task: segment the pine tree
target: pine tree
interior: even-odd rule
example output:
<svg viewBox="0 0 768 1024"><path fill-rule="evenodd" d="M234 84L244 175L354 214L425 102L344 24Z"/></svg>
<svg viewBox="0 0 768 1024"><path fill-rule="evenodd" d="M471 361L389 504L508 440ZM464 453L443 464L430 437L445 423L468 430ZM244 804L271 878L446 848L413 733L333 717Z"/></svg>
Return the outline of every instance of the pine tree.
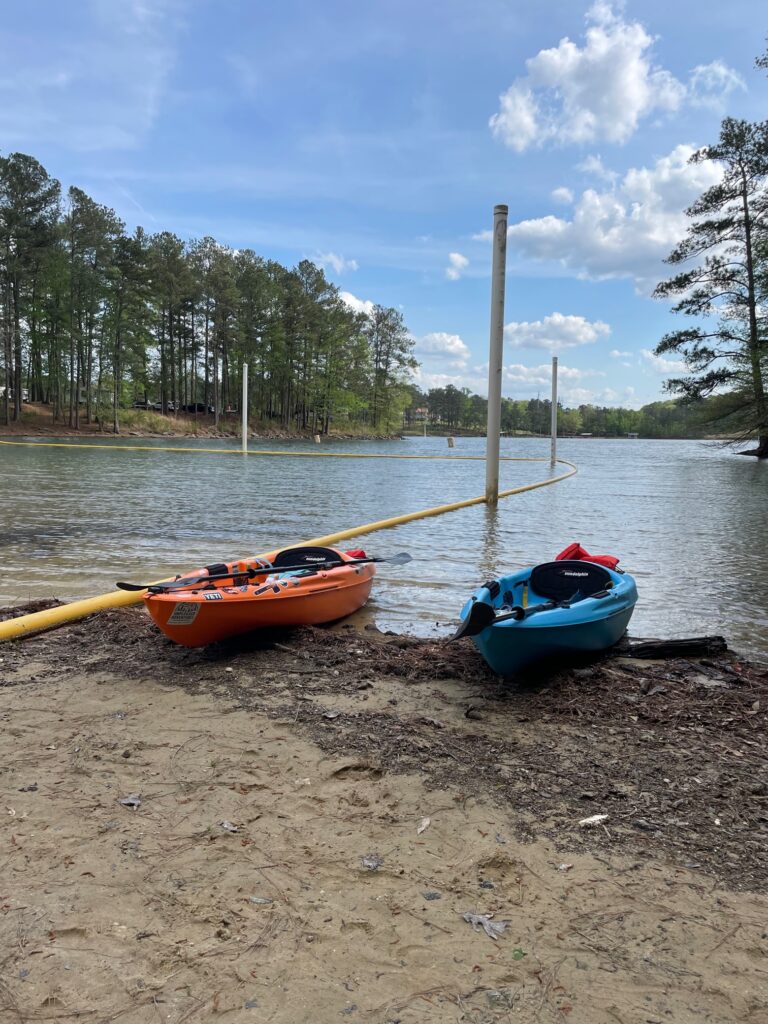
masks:
<svg viewBox="0 0 768 1024"><path fill-rule="evenodd" d="M666 334L656 347L656 354L676 353L683 355L691 376L668 380L666 387L691 403L713 393L731 392L738 414L731 421L740 428L741 439L757 437L757 448L745 454L768 458L768 322L760 304L761 266L768 237L768 122L752 123L728 118L722 122L719 143L696 152L691 158L692 162L713 161L723 166L722 180L704 192L686 212L693 221L686 236L666 259L672 265L691 263L692 267L657 285L656 297L681 296L673 310L700 319L698 325Z"/></svg>
<svg viewBox="0 0 768 1024"><path fill-rule="evenodd" d="M4 405L6 424L10 422L9 396L13 393L14 419L19 420L21 413L23 370L23 331L30 300L30 285L48 249L54 243L56 219L59 211L60 186L34 158L20 153L13 153L0 160L0 300L3 314L5 372Z"/></svg>

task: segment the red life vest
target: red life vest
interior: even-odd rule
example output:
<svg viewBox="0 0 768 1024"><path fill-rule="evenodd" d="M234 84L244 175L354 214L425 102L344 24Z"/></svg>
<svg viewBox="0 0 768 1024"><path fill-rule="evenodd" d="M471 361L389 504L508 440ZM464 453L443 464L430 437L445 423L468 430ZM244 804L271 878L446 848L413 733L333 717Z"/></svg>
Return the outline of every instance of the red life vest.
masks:
<svg viewBox="0 0 768 1024"><path fill-rule="evenodd" d="M578 542L574 542L555 556L555 560L583 560L599 564L611 569L616 569L620 559L614 556L608 555L597 555L589 554Z"/></svg>

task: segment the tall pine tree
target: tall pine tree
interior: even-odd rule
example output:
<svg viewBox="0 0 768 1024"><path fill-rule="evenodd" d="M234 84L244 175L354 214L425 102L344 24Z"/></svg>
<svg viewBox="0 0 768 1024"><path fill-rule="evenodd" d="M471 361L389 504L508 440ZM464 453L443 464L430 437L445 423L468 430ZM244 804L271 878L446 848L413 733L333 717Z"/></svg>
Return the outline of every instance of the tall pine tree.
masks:
<svg viewBox="0 0 768 1024"><path fill-rule="evenodd" d="M729 118L723 121L718 143L698 151L691 157L692 162L715 161L723 167L722 181L706 190L686 212L692 221L687 234L666 260L673 265L688 263L692 266L657 286L656 297L680 296L673 310L699 319L698 325L666 334L656 348L656 355L675 353L683 356L691 375L670 380L665 387L692 402L715 392L730 394L730 420L742 438L757 438L757 447L746 454L768 458L768 322L760 302L760 268L768 237L768 122L753 123Z"/></svg>

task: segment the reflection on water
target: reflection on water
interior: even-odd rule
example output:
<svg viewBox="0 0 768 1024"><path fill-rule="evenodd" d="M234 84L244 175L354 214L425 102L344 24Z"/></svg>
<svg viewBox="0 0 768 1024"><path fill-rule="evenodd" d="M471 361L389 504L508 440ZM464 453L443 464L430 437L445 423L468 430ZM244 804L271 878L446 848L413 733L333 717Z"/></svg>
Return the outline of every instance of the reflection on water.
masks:
<svg viewBox="0 0 768 1024"><path fill-rule="evenodd" d="M576 540L592 551L614 553L637 576L640 598L630 629L635 636L677 636L724 632L736 649L768 655L768 532L765 528L768 466L698 442L573 440L560 441L558 454L577 463L580 473L559 484L502 499L496 509L479 505L349 541L379 555L408 549L415 561L400 567L380 566L371 604L360 615L382 628L425 635L449 635L465 597L485 579L549 558ZM98 451L88 448L28 448L0 446L0 605L49 595L69 599L111 591L117 578L141 580L286 545L361 524L483 494L485 463L460 460L305 459L156 451ZM322 449L395 454L483 455L485 440L459 438L451 453L442 438L416 438L390 442L335 442ZM551 476L548 439L502 439L502 455L540 457L546 461L501 463L501 488L508 488ZM312 451L310 443L284 442L271 449ZM232 452L238 444L222 441L219 446Z"/></svg>

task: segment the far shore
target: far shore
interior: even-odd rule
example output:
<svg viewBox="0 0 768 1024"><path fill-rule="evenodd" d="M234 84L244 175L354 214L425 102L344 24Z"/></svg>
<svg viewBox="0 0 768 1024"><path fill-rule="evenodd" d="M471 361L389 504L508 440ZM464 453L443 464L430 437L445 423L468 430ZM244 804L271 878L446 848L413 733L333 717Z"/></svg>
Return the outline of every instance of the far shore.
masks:
<svg viewBox="0 0 768 1024"><path fill-rule="evenodd" d="M20 421L11 420L9 425L0 419L0 437L90 437L106 439L117 437L239 439L241 435L241 422L237 413L222 413L217 426L213 415L167 414L130 409L122 410L118 433L114 432L111 418L86 422L83 411L79 428L72 428L66 419L54 420L51 407L41 403L25 403ZM249 438L271 440L312 440L319 436L322 442L350 440L387 440L425 437L486 438L486 431L444 427L428 429L424 434L423 425L412 425L390 433L349 426L346 430L332 428L327 435L312 429L293 429L252 421L249 425ZM560 434L558 439L583 441L600 440L688 440L733 443L736 439L720 435L680 438L636 438L623 435L601 436L590 434ZM538 438L546 441L550 435L521 432L502 432L501 438Z"/></svg>
<svg viewBox="0 0 768 1024"><path fill-rule="evenodd" d="M228 438L239 439L241 435L241 423L237 414L222 414L217 425L213 415L173 414L163 415L159 413L140 410L123 410L120 417L119 432L114 433L111 415L108 420L95 418L93 422L86 422L83 412L79 428L70 427L67 419L54 420L51 408L43 404L25 403L20 421L0 422L0 437L24 436L43 437L89 437L107 439L118 437L181 438ZM259 423L251 423L248 437L278 440L313 439L316 435L325 440L371 439L386 440L400 435L350 429L346 431L332 430L329 434L319 435L312 429L296 430Z"/></svg>

